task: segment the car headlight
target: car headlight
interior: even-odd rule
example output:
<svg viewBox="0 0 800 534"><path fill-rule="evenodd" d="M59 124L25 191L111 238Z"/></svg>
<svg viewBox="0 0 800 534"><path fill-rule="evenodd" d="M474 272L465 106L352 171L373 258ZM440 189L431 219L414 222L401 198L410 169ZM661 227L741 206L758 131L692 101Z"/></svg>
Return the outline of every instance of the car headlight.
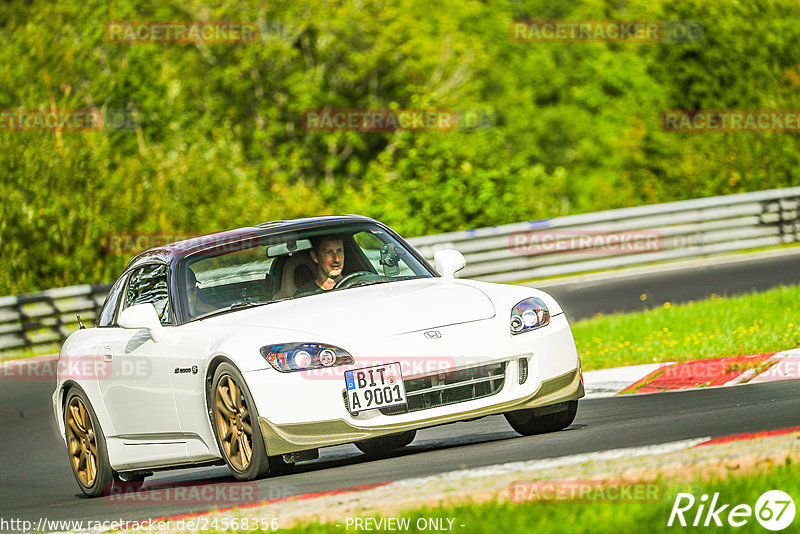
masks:
<svg viewBox="0 0 800 534"><path fill-rule="evenodd" d="M260 349L261 354L272 367L280 372L291 372L353 364L355 359L345 350L331 345L310 343L289 343L287 344L278 344L265 346Z"/></svg>
<svg viewBox="0 0 800 534"><path fill-rule="evenodd" d="M548 308L542 300L536 297L531 297L520 302L512 309L510 321L510 329L512 334L518 334L546 326L549 322L550 318L550 314Z"/></svg>

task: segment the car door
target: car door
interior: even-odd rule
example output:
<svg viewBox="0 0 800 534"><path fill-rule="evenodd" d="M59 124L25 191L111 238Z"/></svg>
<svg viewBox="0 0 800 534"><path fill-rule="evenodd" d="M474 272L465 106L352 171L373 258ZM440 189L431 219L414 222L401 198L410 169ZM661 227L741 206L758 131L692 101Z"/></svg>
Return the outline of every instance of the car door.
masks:
<svg viewBox="0 0 800 534"><path fill-rule="evenodd" d="M157 451L141 452L145 455L185 457L185 441L182 437L171 383L170 348L174 334L174 329L167 282L168 267L164 265L147 265L134 270L130 275L120 298L119 311L137 304L151 304L155 306L162 323L166 326L164 336L157 344L146 329L126 329L115 324L105 330L107 334L98 349L100 356L111 362L111 375L101 381L100 387L104 402L118 436L128 446L155 444L163 445Z"/></svg>
<svg viewBox="0 0 800 534"><path fill-rule="evenodd" d="M188 323L175 330L171 354L171 366L175 371L172 377L174 395L182 430L187 439L187 453L189 460L196 462L219 457L217 446L206 407L206 391L204 361L209 349L220 342L219 333L214 327L204 326L203 320ZM267 253L267 246L254 246L247 244L239 250L227 251L223 256L203 256L186 267L187 271L194 273L194 281L209 294L216 296L215 301L226 305L259 294L263 290L264 280L274 260ZM194 289L190 285L187 290Z"/></svg>

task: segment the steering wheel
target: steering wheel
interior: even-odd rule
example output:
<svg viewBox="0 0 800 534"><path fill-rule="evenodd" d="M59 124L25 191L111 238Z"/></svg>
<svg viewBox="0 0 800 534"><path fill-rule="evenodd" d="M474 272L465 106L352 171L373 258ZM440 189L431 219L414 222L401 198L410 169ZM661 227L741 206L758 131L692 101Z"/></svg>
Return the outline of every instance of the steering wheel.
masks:
<svg viewBox="0 0 800 534"><path fill-rule="evenodd" d="M356 278L366 275L370 275L374 276L376 274L369 271L356 271L345 276L334 284L334 289L344 287L350 282Z"/></svg>

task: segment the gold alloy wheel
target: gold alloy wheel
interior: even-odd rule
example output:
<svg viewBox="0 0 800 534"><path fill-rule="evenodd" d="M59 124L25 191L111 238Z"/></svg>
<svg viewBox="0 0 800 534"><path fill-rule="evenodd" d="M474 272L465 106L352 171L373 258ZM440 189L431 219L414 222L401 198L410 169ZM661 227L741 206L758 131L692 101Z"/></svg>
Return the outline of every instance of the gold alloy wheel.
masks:
<svg viewBox="0 0 800 534"><path fill-rule="evenodd" d="M217 429L224 452L231 465L238 471L245 471L250 463L252 455L253 436L250 415L243 393L232 377L226 374L218 382L215 394L216 418Z"/></svg>
<svg viewBox="0 0 800 534"><path fill-rule="evenodd" d="M97 439L88 410L79 397L73 397L70 401L66 411L66 433L68 444L68 449L72 468L81 484L90 489L94 485L98 471L98 452Z"/></svg>

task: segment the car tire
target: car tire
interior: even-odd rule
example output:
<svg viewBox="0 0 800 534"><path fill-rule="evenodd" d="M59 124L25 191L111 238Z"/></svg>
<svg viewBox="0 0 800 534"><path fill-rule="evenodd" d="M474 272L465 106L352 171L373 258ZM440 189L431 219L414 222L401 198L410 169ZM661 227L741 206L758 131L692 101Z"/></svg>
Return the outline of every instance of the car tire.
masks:
<svg viewBox="0 0 800 534"><path fill-rule="evenodd" d="M372 438L355 442L356 447L365 454L372 456L378 456L386 452L404 447L412 442L416 434L416 430L411 430L405 432Z"/></svg>
<svg viewBox="0 0 800 534"><path fill-rule="evenodd" d="M209 396L211 404L210 408L213 430L220 452L235 478L241 481L250 481L267 476L270 472L270 465L258 420L257 409L243 377L235 367L228 363L222 363L215 371Z"/></svg>
<svg viewBox="0 0 800 534"><path fill-rule="evenodd" d="M67 452L73 474L82 492L88 497L98 497L105 491L110 492L110 488L114 484L115 474L109 462L105 438L95 413L85 393L80 388L74 387L67 392L64 411L65 436L67 447Z"/></svg>
<svg viewBox="0 0 800 534"><path fill-rule="evenodd" d="M577 412L578 400L574 400L566 402L566 410L535 416L535 408L521 410L510 412L504 414L507 421L514 430L520 434L526 436L552 432L564 429L570 426L574 420Z"/></svg>

